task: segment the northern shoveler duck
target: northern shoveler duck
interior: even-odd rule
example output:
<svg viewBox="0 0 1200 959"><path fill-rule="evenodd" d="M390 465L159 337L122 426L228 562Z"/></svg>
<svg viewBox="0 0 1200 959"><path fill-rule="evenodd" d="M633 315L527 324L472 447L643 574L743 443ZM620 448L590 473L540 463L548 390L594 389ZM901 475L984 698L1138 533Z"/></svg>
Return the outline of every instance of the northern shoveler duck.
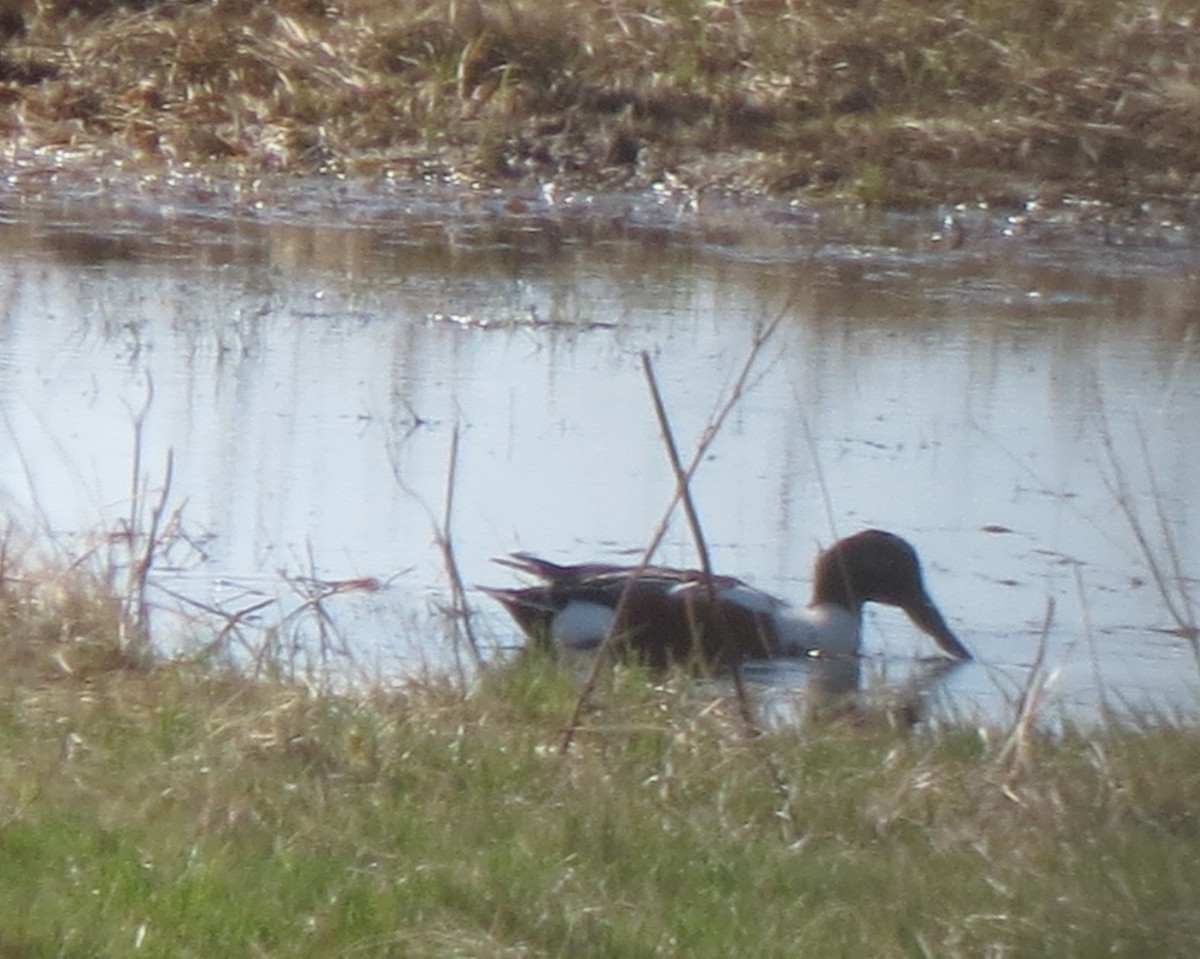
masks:
<svg viewBox="0 0 1200 959"><path fill-rule="evenodd" d="M542 585L510 589L486 588L482 590L502 604L532 641L578 649L596 648L611 630L617 642L656 669L675 661L725 664L745 658L854 654L860 645L862 605L869 601L898 606L951 657L965 661L972 656L953 633L925 589L918 554L906 540L886 531L870 529L840 540L819 554L815 566L812 594L808 607L797 608L729 576L707 576L701 571L650 566L643 568L602 564L560 565L522 552L496 561L541 579Z"/></svg>

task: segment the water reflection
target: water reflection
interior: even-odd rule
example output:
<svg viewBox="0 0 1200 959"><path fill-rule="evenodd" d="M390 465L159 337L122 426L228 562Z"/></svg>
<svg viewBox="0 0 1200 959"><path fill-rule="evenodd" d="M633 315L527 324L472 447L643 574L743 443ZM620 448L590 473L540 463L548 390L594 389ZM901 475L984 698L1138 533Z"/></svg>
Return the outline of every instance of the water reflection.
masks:
<svg viewBox="0 0 1200 959"><path fill-rule="evenodd" d="M701 435L763 321L782 314L786 323L695 480L694 492L717 568L779 595L802 599L816 548L868 524L900 530L919 547L940 606L980 662L939 682L963 713L999 714L1017 697L1039 641L1047 597L1057 600L1048 656L1060 668L1055 703L1085 714L1107 696L1157 708L1194 708L1200 669L1167 608L1129 518L1138 521L1183 614L1200 562L1192 434L1200 407L1196 352L1198 247L1176 229L1142 238L1046 224L1013 238L993 216L968 217L961 247L932 255L925 245L932 221L780 209L688 212L667 199L525 199L318 185L277 198L164 189L161 195L65 196L0 200L0 505L4 514L60 538L128 514L137 416L152 395L141 432L142 476L150 494L162 487L167 450L175 451L170 507L181 508L187 535L156 580L215 606L278 596L280 570L336 580L375 577L389 588L338 598L338 622L351 645L379 653L383 668L447 661L439 626L448 588L435 533L442 520L451 429L462 427L451 535L467 583L495 583L487 558L525 548L564 561L623 556L647 541L673 489L637 358L652 354L681 446ZM919 671L920 640L903 618L880 610L866 624L867 663L897 685ZM481 602L474 613L486 645L512 643L510 625ZM694 566L687 529L673 527L659 560ZM796 685L790 666L778 666L779 686Z"/></svg>
<svg viewBox="0 0 1200 959"><path fill-rule="evenodd" d="M873 663L858 656L841 655L778 663L748 663L743 671L755 710L761 722L768 726L790 726L835 722L906 729L939 717L941 690L952 675L968 665L967 661L942 658L924 659L908 664L900 676L871 675Z"/></svg>

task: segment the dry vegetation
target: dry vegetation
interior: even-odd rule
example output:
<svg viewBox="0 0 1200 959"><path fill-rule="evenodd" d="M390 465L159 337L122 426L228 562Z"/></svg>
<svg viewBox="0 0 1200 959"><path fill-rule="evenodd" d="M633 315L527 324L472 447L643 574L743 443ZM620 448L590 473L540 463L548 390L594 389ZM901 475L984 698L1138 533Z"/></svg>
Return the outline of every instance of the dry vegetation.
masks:
<svg viewBox="0 0 1200 959"><path fill-rule="evenodd" d="M696 186L848 198L873 203L1077 196L1124 202L1156 197L1193 199L1200 189L1200 37L1191 0L724 0L596 0L477 2L461 0L3 0L0 27L0 123L9 167L96 169L114 162L155 169L190 164L240 174L283 171L639 186L669 175Z"/></svg>

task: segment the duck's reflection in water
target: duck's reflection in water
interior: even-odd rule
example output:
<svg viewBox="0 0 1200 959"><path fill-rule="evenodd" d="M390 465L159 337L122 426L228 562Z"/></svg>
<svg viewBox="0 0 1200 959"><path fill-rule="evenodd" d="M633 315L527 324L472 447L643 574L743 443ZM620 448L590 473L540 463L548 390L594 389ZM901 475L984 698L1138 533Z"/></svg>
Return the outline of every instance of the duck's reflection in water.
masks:
<svg viewBox="0 0 1200 959"><path fill-rule="evenodd" d="M797 728L825 723L839 723L868 727L911 728L926 719L942 680L972 661L933 657L899 664L853 654L841 654L767 660L746 660L740 665L742 682L738 684L727 669L714 676L675 667L667 670L649 670L636 666L634 674L655 688L681 690L689 687L708 708L720 702L733 704L744 694L752 722L763 729ZM541 663L545 668L569 670L583 695L603 695L623 671L621 658L606 657L598 664L594 651L518 647L506 651L509 665L518 669ZM902 666L903 676L889 676L887 666ZM732 712L746 714L740 706Z"/></svg>
<svg viewBox="0 0 1200 959"><path fill-rule="evenodd" d="M843 722L859 725L910 728L926 718L929 706L943 680L956 670L966 665L965 661L938 657L914 662L898 680L871 669L876 661L857 655L831 655L799 660L750 661L743 665L743 675L760 722L769 729L826 722ZM871 674L864 684L864 670Z"/></svg>

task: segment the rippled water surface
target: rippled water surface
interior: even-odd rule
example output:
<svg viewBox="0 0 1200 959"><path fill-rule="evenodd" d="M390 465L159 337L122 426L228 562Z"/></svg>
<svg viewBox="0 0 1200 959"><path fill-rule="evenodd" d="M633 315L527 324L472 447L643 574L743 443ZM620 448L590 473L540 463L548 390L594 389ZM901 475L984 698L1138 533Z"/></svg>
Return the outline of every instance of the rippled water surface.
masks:
<svg viewBox="0 0 1200 959"><path fill-rule="evenodd" d="M321 603L355 662L387 671L451 666L450 589L440 544L454 435L458 435L449 536L466 584L511 582L488 558L521 548L564 560L637 558L670 502L673 483L639 357L651 357L685 459L725 398L765 323L782 318L695 479L693 491L717 568L802 602L817 548L864 526L884 526L911 538L925 558L929 589L978 661L938 680L939 697L964 714L1008 714L1045 635L1050 704L1086 716L1102 704L1194 712L1200 681L1196 649L1176 628L1194 620L1200 562L1196 423L1200 421L1200 249L1190 231L1156 223L1118 230L1088 221L962 213L949 239L939 218L694 203L682 197L499 196L445 188L406 189L313 183L259 196L247 190L68 190L0 197L0 503L11 532L70 551L96 546L136 509L143 525L160 499L173 534L152 575L157 627L176 641L182 595L194 643L223 624L201 607L233 613L272 599L238 628L287 623L286 636L311 638L320 624L302 604L322 582L355 581ZM876 610L866 624L864 683L921 682L931 644L893 610ZM487 650L513 645L514 629L483 597L470 593L475 628ZM688 528L676 520L658 559L695 564ZM759 677L782 688L807 682L809 666L784 663Z"/></svg>

